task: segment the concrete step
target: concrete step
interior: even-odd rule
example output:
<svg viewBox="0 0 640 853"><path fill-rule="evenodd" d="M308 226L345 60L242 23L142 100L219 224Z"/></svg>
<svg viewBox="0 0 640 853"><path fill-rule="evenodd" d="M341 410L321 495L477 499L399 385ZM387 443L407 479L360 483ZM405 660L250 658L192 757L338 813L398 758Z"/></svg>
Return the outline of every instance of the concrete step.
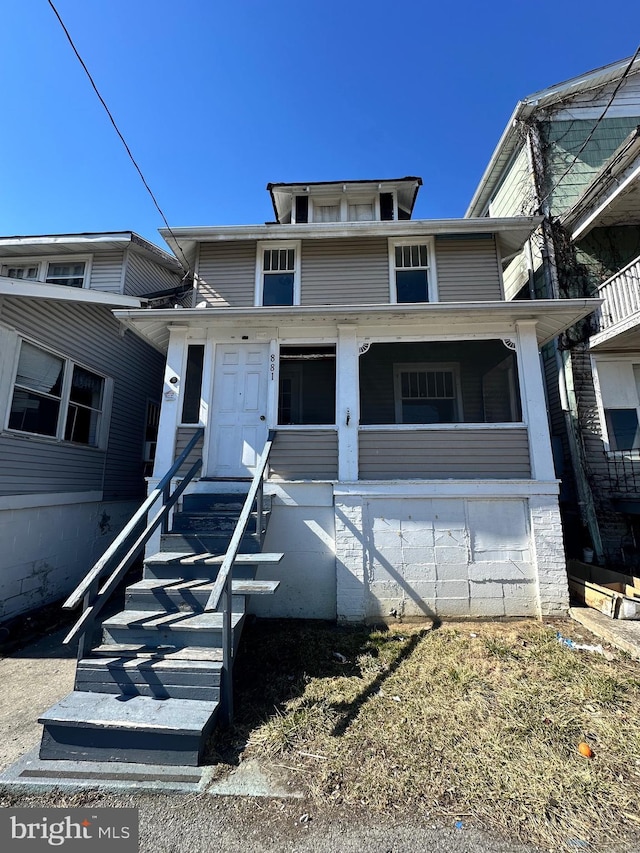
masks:
<svg viewBox="0 0 640 853"><path fill-rule="evenodd" d="M145 579L126 588L125 609L140 610L158 610L163 609L167 612L188 611L198 612L203 610L213 588L212 581L172 579L161 580L153 579ZM241 610L244 605L239 596L273 594L279 585L279 581L262 581L234 579L232 583L233 601L233 609Z"/></svg>
<svg viewBox="0 0 640 853"><path fill-rule="evenodd" d="M142 610L137 611L125 610L110 617L102 623L104 643L136 643L148 645L160 645L214 647L221 647L223 613L213 612L190 614ZM244 617L244 613L232 613L232 628L234 636L234 646L238 642Z"/></svg>
<svg viewBox="0 0 640 853"><path fill-rule="evenodd" d="M218 706L215 700L159 699L143 696L124 696L96 692L74 691L38 718L44 729L40 751L41 759L68 759L82 761L115 761L196 766L200 761L209 735L214 725Z"/></svg>
<svg viewBox="0 0 640 853"><path fill-rule="evenodd" d="M111 657L102 656L83 659L78 662L74 689L78 691L150 696L160 699L175 698L219 701L220 695L221 662L201 660L167 659L141 655L133 658Z"/></svg>

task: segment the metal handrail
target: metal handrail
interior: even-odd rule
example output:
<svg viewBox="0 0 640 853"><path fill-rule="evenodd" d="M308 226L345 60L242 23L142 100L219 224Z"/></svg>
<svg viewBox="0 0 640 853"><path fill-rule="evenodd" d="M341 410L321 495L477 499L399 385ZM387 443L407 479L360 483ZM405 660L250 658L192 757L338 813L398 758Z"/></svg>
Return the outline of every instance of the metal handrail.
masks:
<svg viewBox="0 0 640 853"><path fill-rule="evenodd" d="M94 620L128 569L158 526L166 522L169 513L188 484L202 466L202 458L198 459L181 479L179 485L170 493L171 481L180 469L197 443L204 434L204 428L198 428L182 452L145 500L128 523L63 604L64 609L73 609L83 602L83 613L63 642L70 643L75 637L80 636L78 658L84 655L86 635ZM159 499L163 505L132 543L132 537L146 518L149 511ZM117 558L118 562L103 587L99 589L100 579Z"/></svg>
<svg viewBox="0 0 640 853"><path fill-rule="evenodd" d="M233 660L233 649L231 617L232 613L232 569L253 508L253 504L257 499L257 530L261 538L263 534L263 496L264 475L276 432L270 429L261 455L258 461L251 484L224 558L218 573L211 593L204 608L205 612L218 610L222 599L223 624L222 629L223 671L222 675L223 681L222 689L224 722L230 726L233 716L232 672Z"/></svg>

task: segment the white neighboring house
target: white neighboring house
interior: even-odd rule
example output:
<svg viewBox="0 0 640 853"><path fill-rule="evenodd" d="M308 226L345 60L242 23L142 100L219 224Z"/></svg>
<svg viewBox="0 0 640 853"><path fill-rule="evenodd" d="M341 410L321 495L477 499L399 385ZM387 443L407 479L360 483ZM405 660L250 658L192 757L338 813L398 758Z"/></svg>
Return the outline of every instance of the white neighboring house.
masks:
<svg viewBox="0 0 640 853"><path fill-rule="evenodd" d="M114 307L138 309L144 304L164 304L158 290L175 302L183 292L181 267L172 256L132 232L0 237L0 543L0 620L6 620L64 596L72 589L131 516L145 492L144 476L151 473L162 383L163 356L154 347L124 329L112 314ZM151 293L157 298L149 302L143 295Z"/></svg>
<svg viewBox="0 0 640 853"><path fill-rule="evenodd" d="M277 221L263 225L178 228L160 232L174 249L185 253L197 276L196 308L162 311L119 308L115 316L168 354L154 478L160 479L197 428L204 427L202 476L187 488L201 493L242 488L242 479L250 476L270 430L277 431L265 488L274 498L264 548L286 556L268 575L281 581L279 595L251 606L258 615L358 620L429 616L537 616L561 613L569 606L562 538L538 347L595 308L594 300L505 301L502 264L522 249L541 217L415 221L410 218L421 179L406 179L268 185Z"/></svg>
<svg viewBox="0 0 640 853"><path fill-rule="evenodd" d="M507 264L504 274L506 299L596 296L604 300L601 310L587 323L580 323L543 351L557 469L565 482L561 495L569 547L577 557L585 545L594 547L598 561L636 572L640 566L640 266L640 58L624 59L530 95L519 102L497 145L467 211L468 217L544 214L541 226Z"/></svg>

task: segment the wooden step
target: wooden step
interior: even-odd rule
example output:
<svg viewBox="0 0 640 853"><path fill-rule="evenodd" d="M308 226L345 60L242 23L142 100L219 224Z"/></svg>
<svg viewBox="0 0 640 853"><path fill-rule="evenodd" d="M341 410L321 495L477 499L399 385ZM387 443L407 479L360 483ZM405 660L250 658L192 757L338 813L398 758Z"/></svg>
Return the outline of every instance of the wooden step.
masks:
<svg viewBox="0 0 640 853"><path fill-rule="evenodd" d="M223 614L221 612L187 613L168 613L164 611L132 610L125 610L110 617L102 623L104 642L141 643L155 645L195 646L221 647ZM234 644L237 644L244 617L244 613L232 613L232 629L234 633Z"/></svg>
<svg viewBox="0 0 640 853"><path fill-rule="evenodd" d="M172 522L172 533L191 533L202 535L232 534L237 524L238 518L238 513L234 512L197 513L191 512L179 512L174 514ZM258 518L256 513L251 513L245 533L253 534L257 531ZM266 530L269 518L267 512L263 516L263 530Z"/></svg>
<svg viewBox="0 0 640 853"><path fill-rule="evenodd" d="M78 691L150 696L161 699L171 698L209 700L217 701L220 697L221 661L170 659L139 655L134 658L110 657L102 656L83 659L78 662L74 689Z"/></svg>
<svg viewBox="0 0 640 853"><path fill-rule="evenodd" d="M143 644L127 643L109 643L100 645L92 649L91 655L122 659L146 658L156 660L182 660L193 661L197 660L208 661L222 661L222 650L218 648L194 647L178 647L173 645L155 646Z"/></svg>
<svg viewBox="0 0 640 853"><path fill-rule="evenodd" d="M39 758L96 761L115 761L196 766L201 759L207 738L213 727L219 702L181 699L157 699L144 696L122 696L96 692L74 691L43 714L38 721L45 726Z"/></svg>
<svg viewBox="0 0 640 853"><path fill-rule="evenodd" d="M186 551L193 553L208 551L215 554L223 554L227 552L233 530L226 533L213 534L179 533L172 533L162 534L160 540L160 551ZM259 553L261 546L259 533L246 533L241 540L240 553Z"/></svg>
<svg viewBox="0 0 640 853"><path fill-rule="evenodd" d="M189 552L181 551L160 552L147 557L144 562L144 579L172 580L178 576L186 580L214 580L217 575L218 569L224 560L224 552L198 548ZM233 569L233 579L253 579L257 566L276 564L284 557L282 553L242 553L237 555ZM175 567L178 563L180 568Z"/></svg>
<svg viewBox="0 0 640 853"><path fill-rule="evenodd" d="M162 608L169 612L190 610L195 612L203 610L213 588L212 581L198 579L194 580L171 579L161 580L148 578L127 587L125 598L125 608L135 610L158 610ZM239 596L274 594L279 585L279 581L259 581L248 579L232 579L232 590L234 598L233 605L234 610L243 608Z"/></svg>
<svg viewBox="0 0 640 853"><path fill-rule="evenodd" d="M247 492L241 492L189 493L184 494L182 500L182 511L187 512L205 513L222 511L233 512L239 515L244 505Z"/></svg>

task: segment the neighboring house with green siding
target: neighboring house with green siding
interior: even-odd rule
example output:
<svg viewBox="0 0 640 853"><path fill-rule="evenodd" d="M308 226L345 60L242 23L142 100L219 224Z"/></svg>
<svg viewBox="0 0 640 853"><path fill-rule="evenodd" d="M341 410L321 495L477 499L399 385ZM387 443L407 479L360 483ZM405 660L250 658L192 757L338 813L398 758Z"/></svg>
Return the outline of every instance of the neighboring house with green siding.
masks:
<svg viewBox="0 0 640 853"><path fill-rule="evenodd" d="M182 295L181 269L175 258L132 232L0 238L0 545L0 621L5 621L63 596L76 585L138 507L145 490L144 477L151 472L159 412L164 358L158 350L123 328L113 315L113 308L172 305Z"/></svg>
<svg viewBox="0 0 640 853"><path fill-rule="evenodd" d="M600 559L616 565L638 567L640 560L637 544L640 531L640 59L637 55L535 93L519 102L501 137L468 208L467 217L543 214L543 222L522 250L507 261L503 270L506 299L525 300L542 297L600 296L604 301L601 311L578 324L542 351L557 472L564 482L561 497L569 549L578 555L583 547L593 547Z"/></svg>

